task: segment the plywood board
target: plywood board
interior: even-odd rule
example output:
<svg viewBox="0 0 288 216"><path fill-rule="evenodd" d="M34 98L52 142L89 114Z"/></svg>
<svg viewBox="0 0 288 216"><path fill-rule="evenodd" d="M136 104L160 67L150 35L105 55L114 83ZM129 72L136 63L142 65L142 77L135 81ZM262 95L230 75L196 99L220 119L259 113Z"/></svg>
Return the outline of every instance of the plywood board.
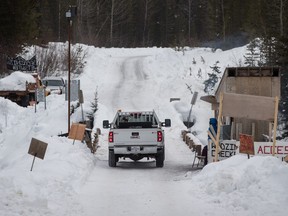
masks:
<svg viewBox="0 0 288 216"><path fill-rule="evenodd" d="M274 119L275 103L275 98L271 97L258 96L250 95L226 93L223 93L223 116L225 116L243 118L259 120L273 121Z"/></svg>
<svg viewBox="0 0 288 216"><path fill-rule="evenodd" d="M70 139L78 140L82 141L83 140L86 126L85 124L73 123L70 130L68 137Z"/></svg>
<svg viewBox="0 0 288 216"><path fill-rule="evenodd" d="M30 146L28 152L28 154L30 154L41 159L45 159L44 158L46 152L47 146L48 144L37 139L33 138L31 140Z"/></svg>

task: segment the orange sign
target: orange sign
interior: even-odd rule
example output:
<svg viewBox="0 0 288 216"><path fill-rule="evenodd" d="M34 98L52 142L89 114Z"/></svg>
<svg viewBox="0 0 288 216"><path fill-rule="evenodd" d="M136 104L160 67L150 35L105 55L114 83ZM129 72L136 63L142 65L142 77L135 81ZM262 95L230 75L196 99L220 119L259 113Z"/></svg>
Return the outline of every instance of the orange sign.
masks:
<svg viewBox="0 0 288 216"><path fill-rule="evenodd" d="M241 153L250 154L248 155L252 155L256 154L254 152L254 137L252 135L240 134L240 147L239 152Z"/></svg>
<svg viewBox="0 0 288 216"><path fill-rule="evenodd" d="M83 140L86 126L85 124L73 123L70 130L68 137L70 139L78 140L81 141Z"/></svg>

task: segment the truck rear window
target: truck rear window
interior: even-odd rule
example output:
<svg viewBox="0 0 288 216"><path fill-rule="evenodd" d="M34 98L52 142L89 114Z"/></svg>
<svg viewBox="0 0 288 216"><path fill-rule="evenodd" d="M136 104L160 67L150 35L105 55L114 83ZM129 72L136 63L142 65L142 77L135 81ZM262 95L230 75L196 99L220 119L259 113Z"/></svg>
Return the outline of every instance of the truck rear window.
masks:
<svg viewBox="0 0 288 216"><path fill-rule="evenodd" d="M153 128L153 125L157 125L157 124L153 115L144 115L140 113L131 113L128 115L119 115L119 119L118 128Z"/></svg>

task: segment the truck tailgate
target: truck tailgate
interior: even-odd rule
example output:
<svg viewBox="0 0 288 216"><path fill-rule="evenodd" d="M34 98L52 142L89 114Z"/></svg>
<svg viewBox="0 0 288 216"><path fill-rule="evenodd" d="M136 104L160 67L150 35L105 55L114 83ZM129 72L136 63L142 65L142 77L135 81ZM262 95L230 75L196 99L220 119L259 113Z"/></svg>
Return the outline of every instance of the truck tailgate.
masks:
<svg viewBox="0 0 288 216"><path fill-rule="evenodd" d="M114 144L117 145L156 145L157 143L157 131L162 131L159 129L139 129L135 128L137 129L121 129L118 131L117 129L113 131L114 133Z"/></svg>

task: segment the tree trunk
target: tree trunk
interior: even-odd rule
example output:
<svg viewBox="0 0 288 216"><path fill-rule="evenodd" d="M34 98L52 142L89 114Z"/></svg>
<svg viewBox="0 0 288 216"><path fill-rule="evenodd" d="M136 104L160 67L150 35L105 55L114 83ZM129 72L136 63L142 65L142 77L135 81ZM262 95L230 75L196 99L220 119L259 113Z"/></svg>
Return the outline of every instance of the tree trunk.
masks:
<svg viewBox="0 0 288 216"><path fill-rule="evenodd" d="M111 0L111 14L110 29L110 43L112 47L113 45L113 22L114 8L114 0Z"/></svg>
<svg viewBox="0 0 288 216"><path fill-rule="evenodd" d="M224 4L224 0L221 0L221 4L222 16L222 23L223 21L222 26L223 24L222 28L223 40L225 43L226 39L226 26L225 17Z"/></svg>

